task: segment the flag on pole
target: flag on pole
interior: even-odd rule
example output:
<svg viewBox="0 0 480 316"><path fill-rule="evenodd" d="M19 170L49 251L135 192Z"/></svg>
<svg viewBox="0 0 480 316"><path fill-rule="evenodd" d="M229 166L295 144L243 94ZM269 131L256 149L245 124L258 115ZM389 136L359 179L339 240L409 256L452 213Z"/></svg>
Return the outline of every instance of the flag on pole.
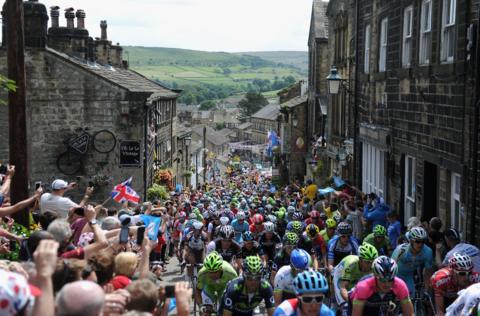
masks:
<svg viewBox="0 0 480 316"><path fill-rule="evenodd" d="M135 204L138 204L140 200L140 196L131 188L131 185L132 177L129 178L123 182L115 186L112 191L111 194L112 199L119 203L123 203L127 201L131 202Z"/></svg>
<svg viewBox="0 0 480 316"><path fill-rule="evenodd" d="M156 217L149 215L145 215L143 214L139 216L146 227L147 235L148 236L150 240L156 241L158 238L158 234L162 221L160 217Z"/></svg>

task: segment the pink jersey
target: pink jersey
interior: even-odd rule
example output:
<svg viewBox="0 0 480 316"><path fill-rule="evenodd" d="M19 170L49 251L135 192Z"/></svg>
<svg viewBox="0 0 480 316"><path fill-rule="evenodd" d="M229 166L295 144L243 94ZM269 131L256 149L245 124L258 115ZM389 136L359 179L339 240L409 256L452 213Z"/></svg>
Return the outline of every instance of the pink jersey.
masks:
<svg viewBox="0 0 480 316"><path fill-rule="evenodd" d="M370 277L357 283L351 295L351 301L368 301L374 294L378 292L377 290L376 281L375 277ZM409 292L405 282L396 276L392 285L391 292L401 301L409 298Z"/></svg>

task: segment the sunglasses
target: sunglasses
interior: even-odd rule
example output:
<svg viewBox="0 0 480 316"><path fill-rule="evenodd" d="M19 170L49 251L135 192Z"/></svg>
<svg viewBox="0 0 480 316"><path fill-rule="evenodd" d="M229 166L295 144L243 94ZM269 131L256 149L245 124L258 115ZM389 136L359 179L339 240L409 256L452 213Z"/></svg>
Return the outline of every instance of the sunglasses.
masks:
<svg viewBox="0 0 480 316"><path fill-rule="evenodd" d="M318 296L301 296L300 298L301 302L306 304L315 303L322 303L324 299L324 296L322 295Z"/></svg>
<svg viewBox="0 0 480 316"><path fill-rule="evenodd" d="M470 272L468 271L455 271L456 275L461 276L469 276L470 274Z"/></svg>
<svg viewBox="0 0 480 316"><path fill-rule="evenodd" d="M423 244L426 242L422 240L415 240L414 243L419 244Z"/></svg>
<svg viewBox="0 0 480 316"><path fill-rule="evenodd" d="M340 238L349 238L349 236L347 235L344 235L340 236Z"/></svg>
<svg viewBox="0 0 480 316"><path fill-rule="evenodd" d="M394 279L384 278L377 278L378 281L382 283L393 283L394 281Z"/></svg>

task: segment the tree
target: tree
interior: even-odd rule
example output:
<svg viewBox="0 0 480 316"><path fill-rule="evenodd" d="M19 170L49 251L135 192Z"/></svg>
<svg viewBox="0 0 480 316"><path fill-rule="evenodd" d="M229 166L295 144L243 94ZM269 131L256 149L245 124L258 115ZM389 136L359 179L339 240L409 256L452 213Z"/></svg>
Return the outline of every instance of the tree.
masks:
<svg viewBox="0 0 480 316"><path fill-rule="evenodd" d="M207 111L212 109L215 108L216 105L215 104L213 101L205 101L202 103L201 104L199 108L200 111Z"/></svg>
<svg viewBox="0 0 480 316"><path fill-rule="evenodd" d="M243 99L239 102L239 106L241 111L241 116L240 120L245 121L247 117L249 117L253 114L258 111L266 105L268 104L268 102L266 98L260 93L256 92L248 92Z"/></svg>

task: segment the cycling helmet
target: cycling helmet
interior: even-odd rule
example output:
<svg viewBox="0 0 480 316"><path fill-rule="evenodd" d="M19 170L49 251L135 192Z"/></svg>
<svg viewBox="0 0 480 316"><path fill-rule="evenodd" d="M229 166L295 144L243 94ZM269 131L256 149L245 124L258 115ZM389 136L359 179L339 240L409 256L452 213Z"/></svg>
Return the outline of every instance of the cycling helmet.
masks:
<svg viewBox="0 0 480 316"><path fill-rule="evenodd" d="M299 238L297 234L292 232L286 232L283 238L283 244L286 245L297 245Z"/></svg>
<svg viewBox="0 0 480 316"><path fill-rule="evenodd" d="M288 205L287 212L290 213L294 213L295 211L295 207L290 205L289 207Z"/></svg>
<svg viewBox="0 0 480 316"><path fill-rule="evenodd" d="M258 275L262 273L263 271L263 264L261 258L258 256L247 256L243 261L243 270L245 274L251 274Z"/></svg>
<svg viewBox="0 0 480 316"><path fill-rule="evenodd" d="M346 222L340 222L337 227L337 231L339 235L351 235L352 233L352 228L350 224Z"/></svg>
<svg viewBox="0 0 480 316"><path fill-rule="evenodd" d="M257 213L262 214L264 213L264 208L263 207L259 207L257 211Z"/></svg>
<svg viewBox="0 0 480 316"><path fill-rule="evenodd" d="M285 211L280 209L279 211L275 212L275 217L276 215L277 219L284 219L285 217Z"/></svg>
<svg viewBox="0 0 480 316"><path fill-rule="evenodd" d="M409 233L409 240L414 240L412 241L418 240L422 240L424 241L428 239L426 230L422 227L418 226L412 228Z"/></svg>
<svg viewBox="0 0 480 316"><path fill-rule="evenodd" d="M222 239L232 239L234 235L234 230L232 226L228 225L221 227L219 232Z"/></svg>
<svg viewBox="0 0 480 316"><path fill-rule="evenodd" d="M271 222L265 222L264 224L264 228L265 232L274 232L275 227L273 223Z"/></svg>
<svg viewBox="0 0 480 316"><path fill-rule="evenodd" d="M266 211L271 211L273 208L274 207L270 204L268 204L264 207L268 210Z"/></svg>
<svg viewBox="0 0 480 316"><path fill-rule="evenodd" d="M312 270L308 270L298 274L294 280L293 284L294 286L296 295L300 295L314 293L327 293L329 288L327 281L323 275L320 272Z"/></svg>
<svg viewBox="0 0 480 316"><path fill-rule="evenodd" d="M334 219L327 219L326 222L326 227L329 228L336 228L337 224Z"/></svg>
<svg viewBox="0 0 480 316"><path fill-rule="evenodd" d="M193 224L193 228L196 230L201 230L203 227L203 223L198 221L195 221Z"/></svg>
<svg viewBox="0 0 480 316"><path fill-rule="evenodd" d="M266 216L266 220L275 224L277 220L278 219L274 216L276 215L271 214Z"/></svg>
<svg viewBox="0 0 480 316"><path fill-rule="evenodd" d="M374 260L372 264L372 270L375 277L386 280L392 281L395 277L397 275L398 269L397 262L396 264L395 260L386 256L380 256Z"/></svg>
<svg viewBox="0 0 480 316"><path fill-rule="evenodd" d="M300 221L292 221L291 224L291 231L297 234L301 234L302 232L303 225L302 224Z"/></svg>
<svg viewBox="0 0 480 316"><path fill-rule="evenodd" d="M293 267L298 270L304 270L308 268L311 261L311 257L308 253L308 252L303 249L294 249L291 254L290 257L290 262Z"/></svg>
<svg viewBox="0 0 480 316"><path fill-rule="evenodd" d="M313 224L309 224L306 228L306 232L308 237L313 238L314 238L318 235L320 231L317 225Z"/></svg>
<svg viewBox="0 0 480 316"><path fill-rule="evenodd" d="M373 230L374 237L385 237L387 235L387 231L385 227L381 225L376 225Z"/></svg>
<svg viewBox="0 0 480 316"><path fill-rule="evenodd" d="M180 218L183 219L181 218L185 219L187 215L186 214L186 213L182 211L183 212L179 212L179 218Z"/></svg>
<svg viewBox="0 0 480 316"><path fill-rule="evenodd" d="M262 215L260 214L256 214L254 215L252 220L254 224L262 224L264 219Z"/></svg>
<svg viewBox="0 0 480 316"><path fill-rule="evenodd" d="M320 213L318 211L314 210L310 213L310 217L313 219L311 220L316 219L320 217Z"/></svg>
<svg viewBox="0 0 480 316"><path fill-rule="evenodd" d="M301 221L303 218L302 213L298 212L294 212L292 216L292 220L297 221Z"/></svg>
<svg viewBox="0 0 480 316"><path fill-rule="evenodd" d="M252 233L253 232L247 231L242 234L242 237L245 242L246 241L253 241L254 239L254 237Z"/></svg>
<svg viewBox="0 0 480 316"><path fill-rule="evenodd" d="M473 268L473 264L470 256L466 254L462 253L455 252L452 256L448 261L449 267L454 270L457 271L471 271Z"/></svg>
<svg viewBox="0 0 480 316"><path fill-rule="evenodd" d="M245 214L244 212L240 211L236 214L236 219L239 220L245 220L246 215Z"/></svg>
<svg viewBox="0 0 480 316"><path fill-rule="evenodd" d="M342 217L340 213L334 213L332 217L336 222L336 223L340 223L342 221Z"/></svg>
<svg viewBox="0 0 480 316"><path fill-rule="evenodd" d="M220 217L220 220L221 226L225 226L228 225L228 224L230 220L228 217L224 216Z"/></svg>
<svg viewBox="0 0 480 316"><path fill-rule="evenodd" d="M320 214L320 218L324 221L326 221L328 218L325 212L321 212Z"/></svg>
<svg viewBox="0 0 480 316"><path fill-rule="evenodd" d="M376 248L372 245L368 243L364 243L359 247L358 251L358 254L359 258L360 258L367 261L372 261L378 257L378 252Z"/></svg>
<svg viewBox="0 0 480 316"><path fill-rule="evenodd" d="M213 251L205 257L203 265L204 267L207 272L215 272L220 271L223 263L223 258L215 251Z"/></svg>

